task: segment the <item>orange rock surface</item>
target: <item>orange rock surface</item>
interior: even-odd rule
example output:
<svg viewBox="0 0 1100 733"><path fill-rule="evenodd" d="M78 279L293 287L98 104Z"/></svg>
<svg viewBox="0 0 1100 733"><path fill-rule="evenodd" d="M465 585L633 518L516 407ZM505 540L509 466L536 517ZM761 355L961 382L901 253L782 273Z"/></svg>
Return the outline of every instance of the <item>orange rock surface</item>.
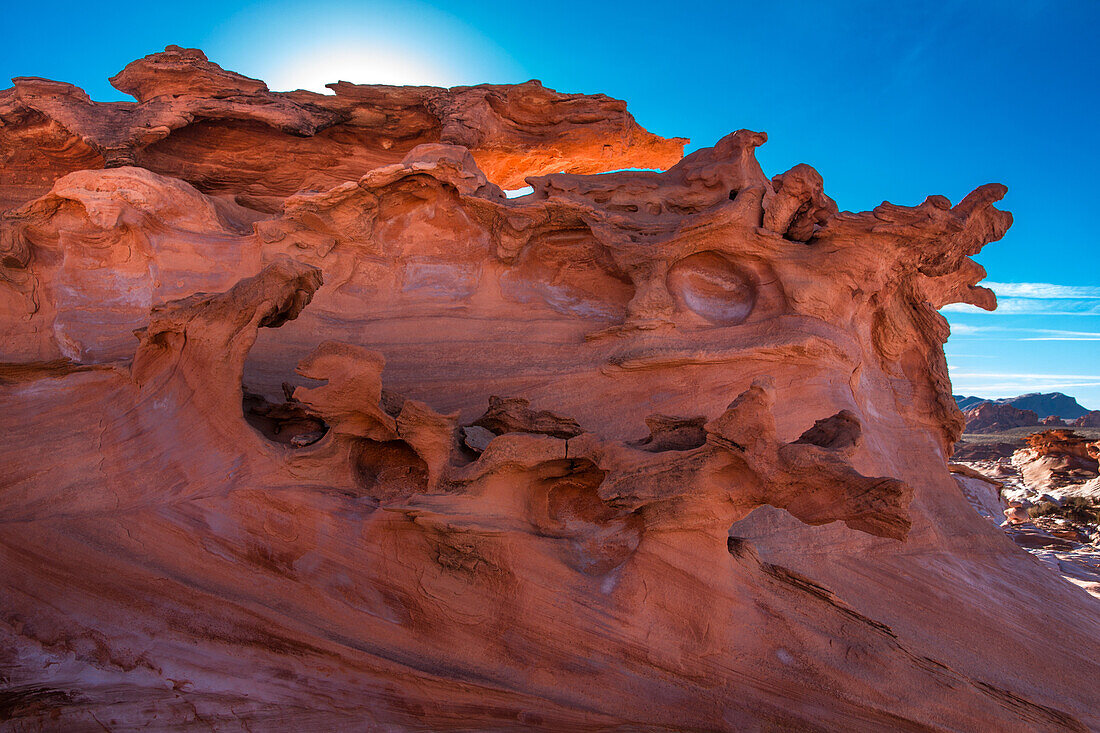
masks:
<svg viewBox="0 0 1100 733"><path fill-rule="evenodd" d="M984 185L955 205L938 195L913 208L885 203L870 213L840 212L807 164L768 179L753 156L765 134L741 130L676 162L682 144L645 133L614 99L553 93L534 83L444 90L335 85L336 96L269 92L263 83L222 70L196 51L171 48L130 65L113 80L138 103L99 105L68 84L24 79L0 96L0 136L10 154L0 184L8 210L0 221L0 450L0 657L3 712L24 729L207 729L1086 730L1100 726L1100 649L1097 602L1040 565L971 509L946 466L964 423L951 394L942 347L949 329L936 309L952 301L995 307L972 255L1007 231L1012 217L994 207L1005 187ZM510 200L501 192L528 179L534 193ZM583 174L628 167L669 170Z"/></svg>

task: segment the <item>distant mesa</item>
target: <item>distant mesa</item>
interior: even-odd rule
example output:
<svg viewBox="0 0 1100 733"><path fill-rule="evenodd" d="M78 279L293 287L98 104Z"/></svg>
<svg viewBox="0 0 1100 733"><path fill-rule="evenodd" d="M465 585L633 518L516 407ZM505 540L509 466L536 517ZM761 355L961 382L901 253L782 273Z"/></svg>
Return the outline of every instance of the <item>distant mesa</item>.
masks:
<svg viewBox="0 0 1100 733"><path fill-rule="evenodd" d="M1010 405L1020 410L1027 410L1034 411L1038 417L1054 416L1067 421L1071 421L1087 415L1090 411L1078 403L1074 397L1058 392L1050 393L1030 393L1018 396L991 400L974 396L953 395L959 409L965 412L984 403L992 403Z"/></svg>
<svg viewBox="0 0 1100 733"><path fill-rule="evenodd" d="M1072 397L1059 392L1047 393L1032 393L1010 398L991 400L969 396L954 395L955 402L964 413L965 425L964 432L972 434L995 433L1022 427L1100 427L1100 411L1090 411L1083 407Z"/></svg>

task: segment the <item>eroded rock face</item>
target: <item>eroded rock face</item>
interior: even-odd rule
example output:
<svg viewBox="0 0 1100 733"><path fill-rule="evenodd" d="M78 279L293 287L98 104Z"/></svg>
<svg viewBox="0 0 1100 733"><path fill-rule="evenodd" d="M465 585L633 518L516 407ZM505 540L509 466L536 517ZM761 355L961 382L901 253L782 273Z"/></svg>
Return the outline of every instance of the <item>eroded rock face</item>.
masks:
<svg viewBox="0 0 1100 733"><path fill-rule="evenodd" d="M140 102L104 108L84 102L84 145L102 158L105 139L127 141L110 165L77 165L5 215L0 226L0 411L6 472L0 492L3 662L9 715L26 727L169 727L489 729L915 729L1083 730L1099 725L1096 689L1078 683L1098 670L1100 627L1093 600L1035 563L969 508L945 463L964 423L952 397L942 350L948 326L935 309L953 301L995 306L971 255L1006 232L1012 217L994 207L1005 188L987 184L954 206L938 195L913 208L885 204L868 213L839 212L807 164L769 179L753 157L765 134L741 130L659 172L539 174L643 165L665 143L644 136L613 99L557 95L536 85L439 90L336 86L337 96L270 93L262 83L219 69L198 52L172 48L129 66L115 81ZM132 144L134 114L193 116L148 145ZM40 128L72 107L75 92L43 87L35 102ZM534 193L514 200L501 192L522 169ZM19 84L7 102L32 119ZM265 148L264 169L235 152ZM1022 632L1042 623L1059 631L1040 639ZM24 136L20 162L40 153Z"/></svg>

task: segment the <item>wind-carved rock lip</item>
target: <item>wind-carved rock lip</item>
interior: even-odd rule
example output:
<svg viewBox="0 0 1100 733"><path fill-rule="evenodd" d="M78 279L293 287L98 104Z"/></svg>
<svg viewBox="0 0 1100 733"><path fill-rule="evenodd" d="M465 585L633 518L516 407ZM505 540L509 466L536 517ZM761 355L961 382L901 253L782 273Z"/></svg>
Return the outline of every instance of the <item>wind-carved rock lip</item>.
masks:
<svg viewBox="0 0 1100 733"><path fill-rule="evenodd" d="M468 147L494 182L507 188L522 187L527 176L562 170L585 174L632 167L668 167L681 158L685 139L664 139L643 130L626 110L626 103L601 95L561 94L535 83L444 88L332 84L333 96L303 91L271 92L265 83L221 68L199 50L172 46L131 63L110 82L139 101L99 103L71 84L30 77L17 77L11 89L0 91L0 143L10 140L15 148L18 135L50 135L51 157L18 157L8 162L17 185L9 192L0 187L0 210L29 199L21 190L40 188L43 174L56 178L78 169L140 165L187 180L207 192L224 193L227 181L245 182L247 191L231 190L264 210L276 210L276 202L299 190L354 179L373 168L397 161L416 144L438 142ZM257 151L238 142L243 134L267 138L268 152L281 156L277 173L255 157ZM340 160L332 160L331 150L341 150Z"/></svg>
<svg viewBox="0 0 1100 733"><path fill-rule="evenodd" d="M140 102L146 102L159 97L204 96L215 98L254 95L269 92L267 85L262 81L224 70L216 64L209 62L205 54L199 49L187 49L174 45L168 45L162 53L153 54L132 62L110 80L113 87L132 96Z"/></svg>
<svg viewBox="0 0 1100 733"><path fill-rule="evenodd" d="M742 394L716 420L651 417L651 437L636 446L604 441L569 418L544 410L532 410L527 399L491 397L486 413L461 430L456 415L440 415L424 404L382 392L383 356L351 344L324 342L299 363L298 374L324 384L292 391L296 408L328 427L328 433L305 450L279 454L292 467L309 461L315 471L382 503L403 502L418 494L460 491L507 467L536 472L554 461L582 461L600 476L574 499L591 507L583 511L605 516L593 501L629 511L631 531L641 538L647 531L696 526L695 514L706 514L710 531L721 532L763 503L784 508L809 525L841 520L856 529L895 539L904 539L910 526L906 508L913 491L897 480L862 476L846 462L861 439L859 419L847 410L817 423L797 441L785 444L776 436L770 387L761 382ZM201 294L153 308L149 326L137 332L140 342L132 367L135 383L155 390L163 398L180 400L177 410L201 409L214 423L246 430L241 413L229 419L230 406L240 404L242 366L259 328L274 328L299 316L322 283L319 269L284 258L219 295ZM473 461L463 457L470 427L490 432ZM648 516L647 505L680 502L681 510ZM717 486L711 492L685 491L686 486ZM667 484L669 474L678 474L684 483Z"/></svg>
<svg viewBox="0 0 1100 733"><path fill-rule="evenodd" d="M736 324L719 329L678 336L665 330L659 330L651 337L644 330L634 331L627 342L611 350L604 371L608 373L707 364L732 364L750 359L783 359L795 362L814 363L824 359L854 369L861 359L859 343L846 332L815 318L795 315L783 315L750 324ZM621 328L609 333L599 332L591 336L592 340L624 335Z"/></svg>

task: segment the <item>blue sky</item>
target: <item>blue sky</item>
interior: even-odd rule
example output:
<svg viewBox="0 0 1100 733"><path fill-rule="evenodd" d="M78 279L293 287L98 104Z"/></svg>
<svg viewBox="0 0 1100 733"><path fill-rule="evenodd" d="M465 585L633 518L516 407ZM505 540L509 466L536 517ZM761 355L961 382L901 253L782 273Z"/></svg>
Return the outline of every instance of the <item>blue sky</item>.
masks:
<svg viewBox="0 0 1100 733"><path fill-rule="evenodd" d="M691 137L693 150L741 127L767 131L771 139L757 154L769 176L806 161L823 173L827 191L843 209L865 210L885 200L911 205L936 192L957 201L979 184L998 180L1010 188L1003 205L1015 214L1010 234L978 256L1002 302L992 315L962 305L946 312L955 330L946 350L957 392L993 397L1056 389L1073 395L1091 409L1100 409L1100 276L1096 229L1088 224L1100 209L1092 172L1100 169L1097 134L1100 111L1100 4L1094 0L907 3L853 2L531 2L206 2L159 4L121 0L107 4L84 3L10 4L4 10L10 32L0 53L0 79L33 74L76 83L100 100L123 99L105 80L132 59L174 44L199 47L223 66L267 80L272 88L313 87L341 78L355 82L460 84L538 80L561 91L602 92L627 100L639 123L662 135Z"/></svg>

